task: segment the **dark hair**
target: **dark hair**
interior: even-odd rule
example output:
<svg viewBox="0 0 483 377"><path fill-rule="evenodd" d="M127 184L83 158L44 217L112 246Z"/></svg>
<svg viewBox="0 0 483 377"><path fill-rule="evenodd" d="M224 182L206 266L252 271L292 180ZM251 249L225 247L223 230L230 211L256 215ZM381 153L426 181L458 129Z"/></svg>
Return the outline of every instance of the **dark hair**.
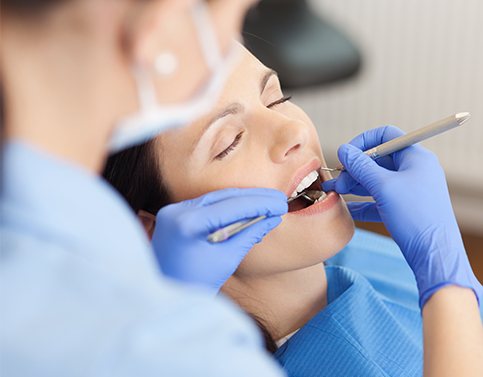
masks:
<svg viewBox="0 0 483 377"><path fill-rule="evenodd" d="M161 208L172 202L167 189L162 180L160 173L160 167L156 157L157 155L154 148L154 139L143 144L135 146L117 153L109 157L106 163L103 174L104 178L125 198L130 206L136 213L140 210L146 211L155 215Z"/></svg>
<svg viewBox="0 0 483 377"><path fill-rule="evenodd" d="M9 12L24 16L37 16L41 13L48 10L54 6L64 2L70 1L72 0L2 0L1 5L2 11L5 10Z"/></svg>
<svg viewBox="0 0 483 377"><path fill-rule="evenodd" d="M171 199L167 188L162 179L161 171L155 146L154 139L145 143L125 150L113 155L108 158L103 174L104 178L125 198L130 206L137 213L140 209L155 214L163 207L171 203ZM277 349L276 343L260 318L250 314L250 315L261 331L264 339L265 347L269 352L274 353Z"/></svg>

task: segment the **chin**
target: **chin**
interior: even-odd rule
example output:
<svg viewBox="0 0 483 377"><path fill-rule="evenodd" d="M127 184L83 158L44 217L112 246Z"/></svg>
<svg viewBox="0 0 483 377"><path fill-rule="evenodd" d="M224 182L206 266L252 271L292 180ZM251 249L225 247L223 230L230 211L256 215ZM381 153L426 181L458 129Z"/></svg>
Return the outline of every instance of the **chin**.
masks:
<svg viewBox="0 0 483 377"><path fill-rule="evenodd" d="M314 208L314 210L301 213L289 213L283 217L283 222L252 249L242 263L237 271L238 275L264 276L306 268L321 263L338 253L351 239L354 233L354 224L346 205L342 198L334 193L337 197L335 201L324 208Z"/></svg>

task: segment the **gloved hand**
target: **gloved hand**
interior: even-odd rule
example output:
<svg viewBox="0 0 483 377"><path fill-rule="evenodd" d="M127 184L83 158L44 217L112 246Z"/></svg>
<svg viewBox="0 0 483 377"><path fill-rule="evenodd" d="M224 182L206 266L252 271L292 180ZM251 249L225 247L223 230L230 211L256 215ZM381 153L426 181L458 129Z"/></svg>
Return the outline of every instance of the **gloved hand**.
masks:
<svg viewBox="0 0 483 377"><path fill-rule="evenodd" d="M325 191L334 190L341 194L370 195L376 202L363 203L359 202L347 203L354 219L362 221L382 221L402 251L404 256L415 275L420 295L420 303L421 309L431 295L444 286L452 284L473 289L480 303L482 288L471 269L452 208L444 173L435 155L421 146L412 146L375 161L361 152L404 134L401 130L394 127L387 126L374 129L363 133L339 148L338 156L345 169L337 179L324 182L323 187Z"/></svg>
<svg viewBox="0 0 483 377"><path fill-rule="evenodd" d="M162 270L167 276L186 282L202 285L211 289L215 294L234 272L249 250L282 221L280 217L288 211L287 197L281 192L275 190L259 188L253 189L226 189L209 193L199 198L166 206L158 212L152 243ZM221 243L211 243L206 239L210 233L220 228L238 221L260 216L266 215L267 219L262 220Z"/></svg>

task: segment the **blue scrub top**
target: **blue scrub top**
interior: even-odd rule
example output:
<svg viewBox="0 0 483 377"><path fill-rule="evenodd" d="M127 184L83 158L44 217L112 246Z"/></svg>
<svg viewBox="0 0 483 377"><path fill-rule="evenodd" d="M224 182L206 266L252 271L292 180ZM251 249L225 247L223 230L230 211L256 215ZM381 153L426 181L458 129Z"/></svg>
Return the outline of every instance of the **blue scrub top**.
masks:
<svg viewBox="0 0 483 377"><path fill-rule="evenodd" d="M346 247L330 259L326 261L326 265L333 265L342 266L356 271L365 277L369 281L376 291L388 298L402 305L418 310L419 308L419 295L415 278L413 273L395 241L388 237L360 229L356 229L355 233L352 239Z"/></svg>
<svg viewBox="0 0 483 377"><path fill-rule="evenodd" d="M262 342L254 324L235 307L224 300L210 296L205 292L184 289L160 275L148 240L140 224L122 198L100 178L20 142L11 142L4 148L0 212L0 375L12 377L136 376L282 376L281 368L262 350Z"/></svg>
<svg viewBox="0 0 483 377"><path fill-rule="evenodd" d="M419 309L419 295L414 275L398 246L391 238L374 233L359 229L356 229L355 234L350 243L341 251L325 263L328 265L337 265L346 267L358 272L365 277L378 292L389 299L411 308ZM483 307L480 305L480 316L483 322Z"/></svg>
<svg viewBox="0 0 483 377"><path fill-rule="evenodd" d="M335 256L327 261L328 297L328 305L293 337L276 352L276 357L286 369L290 376L422 376L422 325L418 301L418 292L414 276L397 245L392 239L367 231L356 229L355 235L347 246Z"/></svg>
<svg viewBox="0 0 483 377"><path fill-rule="evenodd" d="M355 236L345 248L325 263L328 282L328 305L305 325L276 352L275 356L291 376L421 376L423 359L422 346L422 323L419 305L419 297L415 277L396 243L390 238L356 228ZM480 307L480 313L483 320L483 311Z"/></svg>
<svg viewBox="0 0 483 377"><path fill-rule="evenodd" d="M290 376L318 377L323 376L421 376L423 371L422 326L421 315L417 308L407 306L390 299L378 292L364 276L352 270L337 266L327 266L326 270L328 282L327 306L323 309L276 351L275 356Z"/></svg>

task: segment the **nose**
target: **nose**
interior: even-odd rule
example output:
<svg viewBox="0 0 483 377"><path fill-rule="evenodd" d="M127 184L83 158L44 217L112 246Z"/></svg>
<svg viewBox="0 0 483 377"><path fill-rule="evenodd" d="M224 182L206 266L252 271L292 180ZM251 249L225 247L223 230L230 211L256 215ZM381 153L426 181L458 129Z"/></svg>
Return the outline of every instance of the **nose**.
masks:
<svg viewBox="0 0 483 377"><path fill-rule="evenodd" d="M266 136L271 139L269 155L272 160L276 163L283 163L297 156L302 152L308 141L309 137L308 126L302 121L275 113L272 110L272 119L267 124L267 129L270 134Z"/></svg>

